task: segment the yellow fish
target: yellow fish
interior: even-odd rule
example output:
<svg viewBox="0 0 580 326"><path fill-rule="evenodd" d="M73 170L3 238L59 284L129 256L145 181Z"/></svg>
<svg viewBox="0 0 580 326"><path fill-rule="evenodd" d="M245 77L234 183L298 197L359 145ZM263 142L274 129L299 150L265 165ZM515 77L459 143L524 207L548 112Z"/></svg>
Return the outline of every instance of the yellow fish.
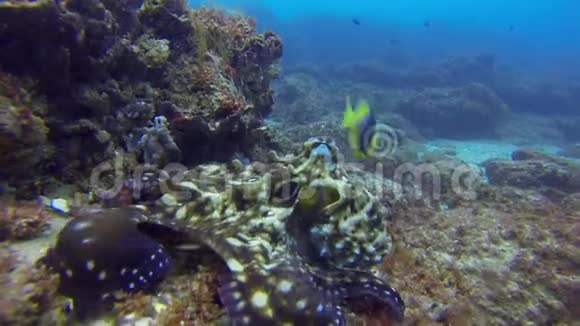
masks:
<svg viewBox="0 0 580 326"><path fill-rule="evenodd" d="M358 101L355 109L353 109L349 97L347 97L343 125L348 131L348 141L355 158L363 159L373 156L374 149L377 148L376 121L368 103L364 100L360 100Z"/></svg>

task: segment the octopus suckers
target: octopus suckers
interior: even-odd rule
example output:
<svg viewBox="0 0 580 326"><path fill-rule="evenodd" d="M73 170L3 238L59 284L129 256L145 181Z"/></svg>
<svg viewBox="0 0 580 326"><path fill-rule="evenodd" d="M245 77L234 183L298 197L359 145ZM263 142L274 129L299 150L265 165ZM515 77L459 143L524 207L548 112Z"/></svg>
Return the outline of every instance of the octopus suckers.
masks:
<svg viewBox="0 0 580 326"><path fill-rule="evenodd" d="M226 237L226 241L230 244L236 247L239 247L244 245L241 241L237 239L232 237L228 237L227 239Z"/></svg>
<svg viewBox="0 0 580 326"><path fill-rule="evenodd" d="M83 221L85 222L80 222L75 224L77 225L74 225L74 229L75 231L79 231L84 229L92 225L91 224L90 222Z"/></svg>
<svg viewBox="0 0 580 326"><path fill-rule="evenodd" d="M252 305L253 305L258 308L265 308L268 303L268 294L262 291L257 291L252 295L251 299Z"/></svg>
<svg viewBox="0 0 580 326"><path fill-rule="evenodd" d="M130 288L128 289L133 289L135 286L135 284L131 282L128 287Z"/></svg>
<svg viewBox="0 0 580 326"><path fill-rule="evenodd" d="M105 280L107 276L107 274L105 270L104 270L100 272L98 276L98 279L101 281Z"/></svg>
<svg viewBox="0 0 580 326"><path fill-rule="evenodd" d="M302 310L306 307L307 300L306 299L302 299L298 301L297 300L296 305L297 309Z"/></svg>
<svg viewBox="0 0 580 326"><path fill-rule="evenodd" d="M243 267L240 262L236 259L235 258L231 258L226 261L226 262L229 268L232 272L239 272L243 271Z"/></svg>
<svg viewBox="0 0 580 326"><path fill-rule="evenodd" d="M94 260L90 260L86 262L85 266L88 271L92 271L94 269L95 265L95 264Z"/></svg>
<svg viewBox="0 0 580 326"><path fill-rule="evenodd" d="M126 268L122 268L120 272L120 275L123 276L124 276L127 271L127 269Z"/></svg>
<svg viewBox="0 0 580 326"><path fill-rule="evenodd" d="M317 312L322 312L324 308L325 307L321 304L318 304L317 308L316 309Z"/></svg>
<svg viewBox="0 0 580 326"><path fill-rule="evenodd" d="M291 282L287 280L283 280L279 282L278 288L279 290L284 293L287 293L291 290L292 284L293 286L292 282Z"/></svg>

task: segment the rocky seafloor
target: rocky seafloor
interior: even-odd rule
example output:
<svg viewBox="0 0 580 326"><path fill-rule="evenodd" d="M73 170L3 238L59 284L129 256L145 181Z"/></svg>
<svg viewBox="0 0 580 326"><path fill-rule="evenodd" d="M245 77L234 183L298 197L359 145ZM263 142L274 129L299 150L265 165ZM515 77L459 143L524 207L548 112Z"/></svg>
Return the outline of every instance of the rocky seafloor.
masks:
<svg viewBox="0 0 580 326"><path fill-rule="evenodd" d="M283 75L276 88L269 85L279 75L277 61L282 55L282 40L273 32L257 33L252 19L217 9L190 9L183 0L1 1L0 20L0 44L0 166L2 201L0 220L0 324L5 325L59 325L81 323L136 325L178 325L324 323L363 325L516 325L523 324L568 325L580 321L580 240L580 166L576 161L528 149L538 139L575 141L574 118L556 118L550 125L518 108L529 103L571 103L557 96L574 96L574 88L558 93L521 82L510 88L492 76L493 58L485 56L402 73L367 65L318 69L296 68ZM377 118L395 127L396 149L386 159L353 161L341 123L344 98L332 94L356 94L368 98L373 106L393 109L377 112ZM432 137L447 137L451 126L467 121L455 137L499 137L516 143L500 155L479 156L473 161L450 143L424 142ZM150 258L151 248L163 250L153 254L171 258L171 270L151 269L160 275L149 288L135 289L133 280L115 279L117 259L139 265ZM64 232L63 228L88 217L101 222ZM138 238L137 246L122 251L114 245ZM514 120L535 133L512 131ZM562 151L573 157L574 145ZM112 215L115 229L106 230ZM100 245L84 247L86 239ZM571 110L563 104L562 115Z"/></svg>

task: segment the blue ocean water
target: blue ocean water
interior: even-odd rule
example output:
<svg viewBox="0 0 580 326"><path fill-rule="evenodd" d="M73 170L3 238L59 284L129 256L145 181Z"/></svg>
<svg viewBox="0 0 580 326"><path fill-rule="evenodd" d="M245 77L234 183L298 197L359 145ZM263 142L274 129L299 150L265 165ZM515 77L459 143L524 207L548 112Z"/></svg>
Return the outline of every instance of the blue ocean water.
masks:
<svg viewBox="0 0 580 326"><path fill-rule="evenodd" d="M384 57L388 52L403 51L417 63L430 63L450 56L475 55L484 52L494 53L504 62L529 73L560 75L579 75L580 43L577 36L580 31L580 2L570 0L555 0L551 1L533 0L476 0L472 1L452 0L417 0L317 1L252 1L223 0L219 1L189 1L193 6L206 5L215 5L246 13L256 18L260 27L264 29L271 29L283 36L285 40L284 63L307 62L337 62ZM352 19L357 19L361 25L352 24ZM396 40L398 44L394 47L390 40ZM428 28L424 27L425 22L432 24Z"/></svg>
<svg viewBox="0 0 580 326"><path fill-rule="evenodd" d="M561 0L381 0L363 1L105 0L0 0L0 271L0 317L0 325L77 325L96 318L94 325L342 324L388 325L575 325L580 318L577 246L580 222L580 0Z"/></svg>

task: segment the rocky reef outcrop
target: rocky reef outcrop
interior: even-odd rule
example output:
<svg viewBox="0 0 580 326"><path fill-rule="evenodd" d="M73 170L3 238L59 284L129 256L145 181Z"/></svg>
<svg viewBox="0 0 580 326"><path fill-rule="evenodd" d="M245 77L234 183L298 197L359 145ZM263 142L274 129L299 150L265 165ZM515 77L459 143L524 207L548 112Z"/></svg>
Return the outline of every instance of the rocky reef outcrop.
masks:
<svg viewBox="0 0 580 326"><path fill-rule="evenodd" d="M511 140L516 139L518 143L534 143L534 138L521 131L521 127L539 129L533 133L537 139L547 136L548 142L557 143L563 140L577 142L580 138L577 128L578 120L575 114L580 93L577 80L542 81L514 71L499 63L495 56L488 54L472 57L454 57L432 65L409 67L401 67L378 61L359 62L340 65L297 66L286 68L284 79L279 88L281 102L295 95L306 118L311 120L314 112L328 112L330 107L337 109L343 104L320 100L325 96L304 96L305 86L314 84L316 94L354 94L366 98L378 112L390 112L388 118L404 116L398 126L410 135L422 135L430 137L481 138L499 137ZM531 126L535 121L539 122L539 126ZM315 107L315 110L308 110L304 107ZM452 131L449 127L450 123L455 127ZM398 122L402 119L394 118Z"/></svg>
<svg viewBox="0 0 580 326"><path fill-rule="evenodd" d="M261 154L261 146L269 143L269 134L261 122L270 112L272 105L271 80L277 77L276 61L282 56L282 41L275 33L257 34L252 18L228 14L216 9L190 9L184 0L143 1L75 0L65 1L43 0L39 1L7 1L0 3L0 123L3 138L1 151L10 153L9 157L3 155L1 170L8 175L15 175L15 170L38 164L50 165L51 173L64 182L71 182L87 176L94 166L121 151L134 154L138 162L157 164L178 161L190 164L213 160L226 160L238 151L249 157ZM17 178L22 186L27 178L32 193L42 190L46 182L33 184L43 173L35 168L35 176ZM35 151L37 155L30 155L26 152Z"/></svg>
<svg viewBox="0 0 580 326"><path fill-rule="evenodd" d="M397 111L411 122L427 136L449 138L474 138L490 136L494 135L496 126L502 116L511 112L509 106L498 97L493 90L480 83L472 83L456 88L429 88L398 104Z"/></svg>
<svg viewBox="0 0 580 326"><path fill-rule="evenodd" d="M397 221L393 227L394 251L384 262L383 267L386 273L392 276L395 287L407 293L407 322L421 324L500 324L525 322L536 323L573 323L580 315L580 311L574 303L578 296L578 282L574 276L577 270L578 254L576 249L578 226L577 210L561 207L534 191L529 191L507 186L486 186L478 190L478 200L464 203L453 209L438 211L422 207L408 207L398 211Z"/></svg>
<svg viewBox="0 0 580 326"><path fill-rule="evenodd" d="M275 87L277 91L277 104L286 108L275 113L271 118L284 123L289 128L302 128L312 124L337 124L337 128L341 127L344 103L344 98L338 98L333 94L343 94L367 99L378 119L397 129L403 130L408 137L419 141L425 137L463 138L480 138L497 136L497 130L501 123L511 112L511 107L498 96L494 89L480 82L453 83L441 82L428 87L420 85L432 85L417 81L402 83L396 80L389 83L371 79L367 73L355 73L359 70L355 64L352 72L344 74L343 78L337 78L332 70L298 68L285 75ZM329 135L340 141L340 133ZM374 65L366 68L373 71Z"/></svg>
<svg viewBox="0 0 580 326"><path fill-rule="evenodd" d="M490 182L497 185L511 186L523 189L530 189L535 190L547 197L557 201L562 199L569 194L580 192L580 167L577 163L542 153L521 150L513 152L511 161L505 160L492 160L484 162L485 170Z"/></svg>

